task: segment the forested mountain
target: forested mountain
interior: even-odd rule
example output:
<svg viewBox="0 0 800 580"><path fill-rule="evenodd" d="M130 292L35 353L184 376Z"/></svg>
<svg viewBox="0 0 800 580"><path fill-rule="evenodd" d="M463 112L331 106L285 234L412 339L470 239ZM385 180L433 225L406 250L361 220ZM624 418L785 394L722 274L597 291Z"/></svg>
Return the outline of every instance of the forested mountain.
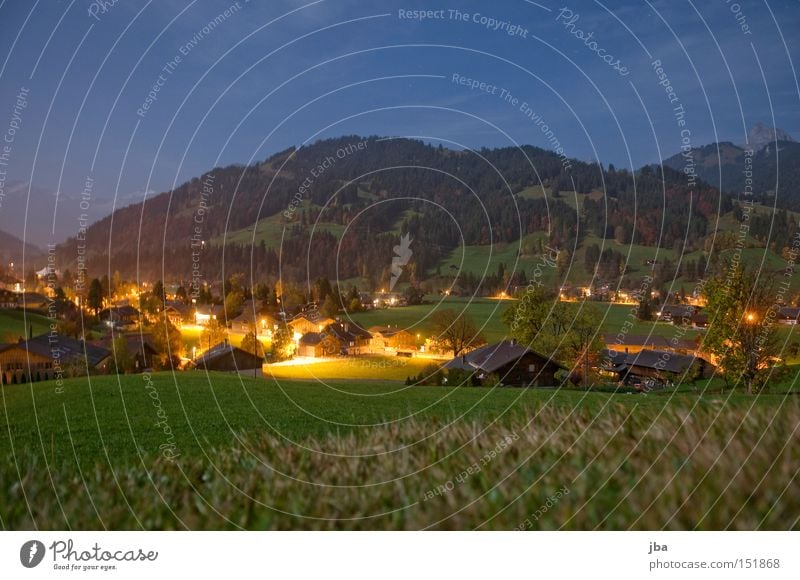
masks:
<svg viewBox="0 0 800 580"><path fill-rule="evenodd" d="M0 273L11 264L9 263L14 263L16 269L21 270L23 261L23 249L24 251L26 265L32 268L40 268L44 266L44 252L38 247L30 243L25 243L20 239L4 231L0 230Z"/></svg>
<svg viewBox="0 0 800 580"><path fill-rule="evenodd" d="M784 131L765 127L759 123L750 133L747 146L741 146L728 142L723 142L692 149L687 155L677 154L665 161L665 165L681 171L690 159L695 164L697 175L703 180L738 198L752 195L753 199L765 205L796 211L800 211L800 143L793 141L790 135ZM745 190L749 178L752 179L752 190ZM748 149L753 152L752 156L745 155Z"/></svg>
<svg viewBox="0 0 800 580"><path fill-rule="evenodd" d="M734 208L729 197L702 183L690 188L679 171L645 168L636 174L573 160L567 169L557 154L533 147L456 151L408 139L346 136L286 150L256 165L217 168L170 191L119 210L88 228L85 242L73 237L59 247L60 263L73 268L81 246L85 246L91 276L117 271L129 279L189 281L195 264L207 282L239 271L256 280L306 280L324 276L338 280L360 278L375 286L389 279L395 247L404 233L411 235L413 255L406 268L411 281L419 281L432 274L453 250L464 247L514 243L536 233L553 248L573 249L588 235L627 244L698 250L716 225L715 217Z"/></svg>

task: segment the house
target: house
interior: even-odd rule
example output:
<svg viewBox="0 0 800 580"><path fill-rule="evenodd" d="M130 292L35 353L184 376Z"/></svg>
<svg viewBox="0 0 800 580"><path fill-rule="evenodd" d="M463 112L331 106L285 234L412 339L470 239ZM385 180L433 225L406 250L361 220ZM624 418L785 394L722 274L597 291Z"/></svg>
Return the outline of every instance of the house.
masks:
<svg viewBox="0 0 800 580"><path fill-rule="evenodd" d="M221 371L225 372L258 369L262 368L263 359L262 357L233 346L227 340L214 346L195 359L191 363L194 368L209 371Z"/></svg>
<svg viewBox="0 0 800 580"><path fill-rule="evenodd" d="M194 316L195 324L203 326L207 325L210 320L219 320L221 323L224 316L224 306L220 305L202 305L197 307Z"/></svg>
<svg viewBox="0 0 800 580"><path fill-rule="evenodd" d="M47 308L48 302L48 298L42 294L35 292L23 292L18 295L17 305L26 309L43 310Z"/></svg>
<svg viewBox="0 0 800 580"><path fill-rule="evenodd" d="M180 329L184 322L191 320L190 313L190 307L182 302L178 301L171 301L166 303L163 312L172 325Z"/></svg>
<svg viewBox="0 0 800 580"><path fill-rule="evenodd" d="M134 372L139 372L153 367L153 358L159 354L158 350L154 344L152 335L148 333L143 334L139 333L122 334L114 335L109 334L96 341L92 341L91 344L105 349L111 351L113 359L114 354L113 345L114 340L124 337L127 353L133 359Z"/></svg>
<svg viewBox="0 0 800 580"><path fill-rule="evenodd" d="M789 325L796 325L800 319L800 308L796 307L781 307L778 311L776 318L779 323Z"/></svg>
<svg viewBox="0 0 800 580"><path fill-rule="evenodd" d="M0 346L0 384L16 384L61 378L67 365L76 365L84 370L107 372L112 353L105 348L53 333L48 333L30 339Z"/></svg>
<svg viewBox="0 0 800 580"><path fill-rule="evenodd" d="M247 306L242 313L231 321L231 329L233 332L246 334L256 329L258 335L271 335L271 332L278 326L278 320L272 316L265 314L254 312L251 305L248 309Z"/></svg>
<svg viewBox="0 0 800 580"><path fill-rule="evenodd" d="M372 350L376 352L383 352L388 350L401 351L409 351L417 349L416 340L414 335L406 330L395 327L393 328L386 326L374 326L367 329L372 336L370 345Z"/></svg>
<svg viewBox="0 0 800 580"><path fill-rule="evenodd" d="M107 326L111 328L121 328L138 325L141 313L135 308L129 305L122 306L115 306L101 310L99 313L99 318Z"/></svg>
<svg viewBox="0 0 800 580"><path fill-rule="evenodd" d="M658 321L671 322L677 325L680 324L691 324L694 316L700 310L697 306L682 304L664 304L656 314Z"/></svg>
<svg viewBox="0 0 800 580"><path fill-rule="evenodd" d="M344 352L349 355L356 355L364 353L369 350L372 337L370 332L351 322L335 322L325 327L324 334L334 336L341 344Z"/></svg>
<svg viewBox="0 0 800 580"><path fill-rule="evenodd" d="M646 349L653 350L663 350L682 354L699 355L702 350L699 343L693 340L650 335L641 335L627 334L623 335L611 334L605 334L602 338L607 349L628 354L633 354Z"/></svg>
<svg viewBox="0 0 800 580"><path fill-rule="evenodd" d="M302 357L317 358L333 357L341 354L343 349L343 345L341 341L331 334L316 332L311 332L303 335L297 342L297 355Z"/></svg>
<svg viewBox="0 0 800 580"><path fill-rule="evenodd" d="M709 318L707 313L703 312L698 312L692 317L691 324L693 328L698 329L703 329L708 328L709 324Z"/></svg>
<svg viewBox="0 0 800 580"><path fill-rule="evenodd" d="M556 384L555 373L560 370L566 370L565 367L549 358L519 344L514 340L505 340L498 343L482 347L455 358L445 364L443 368L464 370L475 373L476 379L484 379L491 374L496 375L502 384L516 386L547 386Z"/></svg>
<svg viewBox="0 0 800 580"><path fill-rule="evenodd" d="M314 314L302 314L295 317L287 323L295 334L303 335L309 333L320 332L335 321L334 319L319 316Z"/></svg>
<svg viewBox="0 0 800 580"><path fill-rule="evenodd" d="M628 383L642 379L654 379L658 381L675 380L692 380L698 378L710 378L714 373L715 369L714 365L704 358L699 356L681 354L663 350L642 350L636 353L627 353L605 349L601 354L601 370L614 375L621 381Z"/></svg>

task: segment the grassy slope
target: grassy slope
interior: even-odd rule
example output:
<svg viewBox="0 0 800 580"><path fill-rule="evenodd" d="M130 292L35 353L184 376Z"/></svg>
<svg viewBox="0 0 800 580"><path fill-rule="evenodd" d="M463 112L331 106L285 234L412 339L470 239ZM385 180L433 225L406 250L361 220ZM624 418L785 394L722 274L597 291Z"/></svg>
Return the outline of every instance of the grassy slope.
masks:
<svg viewBox="0 0 800 580"><path fill-rule="evenodd" d="M313 381L321 379L330 380L404 380L408 377L419 375L426 365L439 364L443 361L417 357L411 358L392 356L381 356L376 355L344 358L310 364L293 364L289 365L279 364L267 366L270 375L277 379L288 379Z"/></svg>
<svg viewBox="0 0 800 580"><path fill-rule="evenodd" d="M432 330L431 316L436 310L447 309L454 309L460 312L465 310L482 331L487 340L492 341L500 340L506 336L507 328L502 322L500 317L510 301L486 299L472 299L450 298L442 300L434 296L427 296L428 303L420 305L386 309L377 309L351 315L352 320L365 328L375 326L390 325L405 329L414 334L420 334L423 339L431 336Z"/></svg>
<svg viewBox="0 0 800 580"><path fill-rule="evenodd" d="M683 394L638 396L551 390L408 388L386 385L271 383L218 374L184 373L176 387L169 373L152 377L181 454L175 463L158 458L158 447L166 437L154 424L156 410L140 376L93 378L91 388L84 379L67 381L64 395L54 393L54 383L4 388L0 445L0 456L6 458L0 471L0 517L4 528L93 528L353 528L468 528L513 529L529 519L533 528L724 528L785 528L797 525L798 499L790 490L800 456L795 439L800 420L796 397L778 392L760 397ZM570 490L542 519L532 520L533 513L560 487ZM476 461L481 468L467 477L456 478ZM452 492L431 495L431 490L451 483ZM400 418L404 420L372 427L351 427ZM17 457L10 458L9 430Z"/></svg>
<svg viewBox="0 0 800 580"><path fill-rule="evenodd" d="M20 310L0 310L0 343L12 340L16 341L18 337L28 335L29 327L33 325L33 332L34 336L44 333L49 332L50 322L47 317L37 314L28 312L26 317L25 311Z"/></svg>

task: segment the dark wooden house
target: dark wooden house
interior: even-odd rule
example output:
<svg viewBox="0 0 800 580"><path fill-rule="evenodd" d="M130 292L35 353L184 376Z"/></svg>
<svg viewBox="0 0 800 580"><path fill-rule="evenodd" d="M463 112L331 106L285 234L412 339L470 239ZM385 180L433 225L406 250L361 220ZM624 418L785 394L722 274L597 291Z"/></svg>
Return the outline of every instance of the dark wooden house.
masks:
<svg viewBox="0 0 800 580"><path fill-rule="evenodd" d="M482 380L491 375L495 375L502 385L519 386L550 386L558 384L555 377L556 372L565 369L561 364L512 340L485 346L453 359L444 365L446 369L457 369L464 370L474 373L475 379Z"/></svg>

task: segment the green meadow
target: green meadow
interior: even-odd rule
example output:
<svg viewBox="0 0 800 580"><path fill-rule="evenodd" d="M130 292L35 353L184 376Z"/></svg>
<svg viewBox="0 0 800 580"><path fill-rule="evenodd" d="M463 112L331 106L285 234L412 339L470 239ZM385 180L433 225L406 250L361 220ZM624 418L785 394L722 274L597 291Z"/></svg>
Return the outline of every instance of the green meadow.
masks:
<svg viewBox="0 0 800 580"><path fill-rule="evenodd" d="M0 420L0 523L4 529L636 529L797 529L800 501L794 491L800 456L800 411L795 387L779 384L757 399L740 393L724 393L713 383L682 387L678 392L643 395L572 390L453 387L404 387L401 383L344 381L317 382L243 378L221 373L185 372L69 379L60 394L52 382L3 387Z"/></svg>

